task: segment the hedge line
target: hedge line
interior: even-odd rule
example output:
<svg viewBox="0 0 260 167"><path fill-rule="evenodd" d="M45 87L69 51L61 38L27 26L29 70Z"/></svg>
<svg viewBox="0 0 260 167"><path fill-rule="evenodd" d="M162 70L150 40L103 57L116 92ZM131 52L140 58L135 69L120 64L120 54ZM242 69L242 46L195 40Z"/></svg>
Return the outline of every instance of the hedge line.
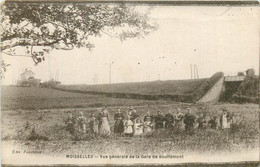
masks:
<svg viewBox="0 0 260 167"><path fill-rule="evenodd" d="M104 97L115 98L124 98L133 99L152 100L164 100L168 101L185 102L192 102L193 100L193 96L190 94L184 94L168 95L170 94L162 95L149 95L133 93L118 93L102 92L92 91L76 90L72 90L64 88L57 87L53 87L51 88L55 89L68 92L79 93L94 95L100 95Z"/></svg>

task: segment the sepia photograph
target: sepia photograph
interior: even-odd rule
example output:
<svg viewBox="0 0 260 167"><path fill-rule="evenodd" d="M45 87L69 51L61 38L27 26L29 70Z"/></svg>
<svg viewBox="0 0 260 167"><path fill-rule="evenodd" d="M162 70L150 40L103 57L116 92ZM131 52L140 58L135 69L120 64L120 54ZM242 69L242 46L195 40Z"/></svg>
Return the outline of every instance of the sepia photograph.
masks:
<svg viewBox="0 0 260 167"><path fill-rule="evenodd" d="M259 37L260 23L259 2L255 1L89 1L7 1L1 2L1 92L1 165L6 166L75 166L106 166L110 165L145 166L173 165L186 166L238 166L257 167L259 163L259 92Z"/></svg>

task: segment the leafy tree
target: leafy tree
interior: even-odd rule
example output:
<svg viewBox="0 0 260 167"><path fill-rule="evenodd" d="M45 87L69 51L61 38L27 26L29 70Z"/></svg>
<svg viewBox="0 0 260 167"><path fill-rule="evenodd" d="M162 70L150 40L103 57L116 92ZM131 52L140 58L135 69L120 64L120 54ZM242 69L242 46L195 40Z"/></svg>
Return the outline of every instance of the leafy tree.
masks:
<svg viewBox="0 0 260 167"><path fill-rule="evenodd" d="M25 56L30 57L34 61L35 65L45 60L44 55L54 49L70 50L76 47L83 47L91 49L95 46L90 40L91 35L95 37L104 34L123 40L128 38L143 37L156 29L156 25L150 22L148 16L148 12L144 13L138 12L135 7L122 4L106 4L74 3L31 3L7 2L2 6L1 17L1 52L10 56ZM21 54L16 51L17 47L22 47L26 49L25 54ZM3 60L2 65L6 66ZM34 48L40 48L40 51Z"/></svg>

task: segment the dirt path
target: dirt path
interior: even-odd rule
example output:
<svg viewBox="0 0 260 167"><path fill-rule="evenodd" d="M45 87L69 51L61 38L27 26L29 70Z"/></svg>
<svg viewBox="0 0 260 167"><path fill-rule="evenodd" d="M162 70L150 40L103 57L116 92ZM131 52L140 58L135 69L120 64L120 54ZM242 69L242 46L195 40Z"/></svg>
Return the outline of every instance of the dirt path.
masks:
<svg viewBox="0 0 260 167"><path fill-rule="evenodd" d="M224 81L224 77L222 77L204 96L199 100L199 102L203 102L205 103L212 102L214 103L218 102L220 95L220 94L222 90Z"/></svg>

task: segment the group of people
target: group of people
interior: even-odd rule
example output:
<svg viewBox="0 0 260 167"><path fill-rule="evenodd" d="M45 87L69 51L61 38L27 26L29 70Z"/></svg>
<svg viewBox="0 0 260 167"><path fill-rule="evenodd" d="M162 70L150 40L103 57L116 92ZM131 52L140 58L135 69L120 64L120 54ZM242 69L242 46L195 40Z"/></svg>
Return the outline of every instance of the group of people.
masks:
<svg viewBox="0 0 260 167"><path fill-rule="evenodd" d="M142 136L161 129L175 130L179 130L184 129L188 133L193 133L194 129L204 129L208 127L215 130L219 128L223 129L227 129L231 127L232 121L232 117L226 109L223 109L223 113L219 118L219 120L217 116L212 116L208 119L206 119L205 114L201 113L198 117L192 114L191 108L187 108L187 113L184 115L179 107L175 115L173 115L170 109L164 116L162 111L160 109L157 113L157 115L152 115L148 110L145 116L141 119L138 113L133 106L130 106L128 111L127 111L126 115L122 113L120 108L118 106L116 109L113 120L114 128L114 133L122 136L122 135L130 137L135 136ZM105 136L110 136L111 133L110 122L112 122L109 116L107 106L103 106L100 110L96 116L93 112L88 120L81 111L79 115L76 119L70 112L65 122L67 130L72 134L76 129L81 132L86 133L89 129L92 134L96 135Z"/></svg>

